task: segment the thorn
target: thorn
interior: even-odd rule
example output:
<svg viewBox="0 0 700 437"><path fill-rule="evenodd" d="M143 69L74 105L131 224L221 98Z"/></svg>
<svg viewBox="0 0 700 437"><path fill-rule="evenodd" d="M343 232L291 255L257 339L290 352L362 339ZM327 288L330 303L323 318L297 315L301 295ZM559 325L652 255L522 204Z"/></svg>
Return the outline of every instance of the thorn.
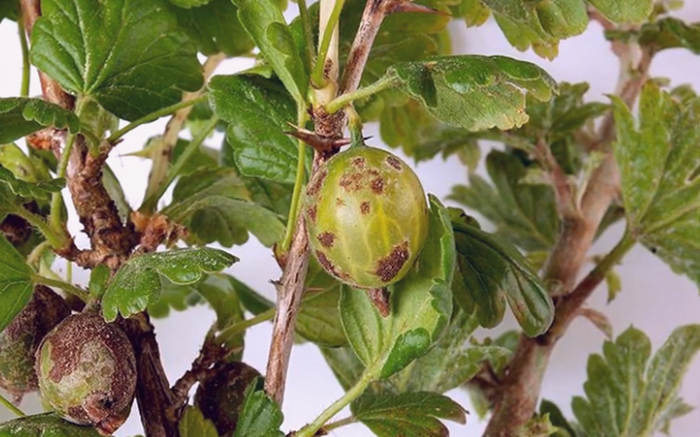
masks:
<svg viewBox="0 0 700 437"><path fill-rule="evenodd" d="M451 16L450 13L426 6L414 3L410 0L392 0L387 3L386 10L387 15L394 13L424 13L441 15L446 16Z"/></svg>
<svg viewBox="0 0 700 437"><path fill-rule="evenodd" d="M351 139L347 138L338 138L336 139L324 137L314 132L292 125L296 129L293 131L288 131L284 133L294 137L303 141L312 147L320 153L326 154L330 151L335 151L344 146L351 144Z"/></svg>

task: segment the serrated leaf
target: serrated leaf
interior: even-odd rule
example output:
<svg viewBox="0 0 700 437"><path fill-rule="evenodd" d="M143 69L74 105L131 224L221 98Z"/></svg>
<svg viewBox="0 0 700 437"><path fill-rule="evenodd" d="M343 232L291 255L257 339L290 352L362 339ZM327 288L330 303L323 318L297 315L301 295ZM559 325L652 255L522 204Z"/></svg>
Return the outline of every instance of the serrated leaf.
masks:
<svg viewBox="0 0 700 437"><path fill-rule="evenodd" d="M498 346L472 346L468 344L468 340L479 325L477 319L474 315L467 315L461 310L456 312L445 333L438 343L424 356L411 363L406 369L395 375L389 380L397 392L417 392L424 391L438 393L444 393L460 386L475 376L482 368L484 362L492 360L500 361L506 359L512 355L511 350Z"/></svg>
<svg viewBox="0 0 700 437"><path fill-rule="evenodd" d="M470 27L480 26L486 22L491 15L490 9L484 5L484 3L480 0L462 0L458 5L451 8L453 17L459 17L464 19L467 26Z"/></svg>
<svg viewBox="0 0 700 437"><path fill-rule="evenodd" d="M265 59L269 63L288 91L298 103L305 100L308 77L306 69L296 48L291 30L287 25L279 5L273 0L235 0L234 3L239 7L238 17L243 26L259 48Z"/></svg>
<svg viewBox="0 0 700 437"><path fill-rule="evenodd" d="M198 408L188 405L185 409L178 423L178 430L181 437L219 437L214 423L210 420L205 418L202 413Z"/></svg>
<svg viewBox="0 0 700 437"><path fill-rule="evenodd" d="M229 0L214 0L208 1L194 0L198 3L206 3L205 5L186 9L180 8L175 9L179 24L196 44L199 52L209 56L221 52L230 57L239 56L250 52L255 46L238 19L238 8Z"/></svg>
<svg viewBox="0 0 700 437"><path fill-rule="evenodd" d="M22 417L12 420L0 424L0 436L7 437L35 437L39 436L46 437L103 437L94 428L86 426L79 426L66 421L54 413L47 413L43 414Z"/></svg>
<svg viewBox="0 0 700 437"><path fill-rule="evenodd" d="M52 103L39 99L13 97L11 98L0 98L0 144L10 143L18 139L49 126L61 129L67 129L72 133L77 133L80 129L80 121L74 113Z"/></svg>
<svg viewBox="0 0 700 437"><path fill-rule="evenodd" d="M196 57L196 52L185 35L178 30L176 18L162 0L137 1L133 0L113 0L96 4L91 0L44 0L42 4L42 15L33 27L30 59L35 66L59 82L63 88L73 93L92 97L106 109L122 119L133 120L179 101L183 91L196 91L202 86L203 80L201 67Z"/></svg>
<svg viewBox="0 0 700 437"><path fill-rule="evenodd" d="M233 75L235 76L215 76L209 84L211 102L214 112L229 124L227 131L227 143L222 146L232 148L236 166L243 175L264 178L279 182L293 183L297 158L297 144L285 132L290 129L289 123L296 122L296 108L294 102L279 82L257 76Z"/></svg>
<svg viewBox="0 0 700 437"><path fill-rule="evenodd" d="M402 80L402 90L412 97L422 102L433 115L443 122L474 131L496 127L503 130L521 126L529 120L525 110L525 97L522 90L528 90L533 96L542 100L548 100L556 87L554 80L541 69L533 64L500 56L489 57L472 55L456 56L431 58L421 62L400 63L391 67L388 74L395 74Z"/></svg>
<svg viewBox="0 0 700 437"><path fill-rule="evenodd" d="M493 327L501 322L507 302L517 321L528 336L534 337L543 333L549 328L554 316L554 306L552 300L540 279L517 249L508 243L471 226L458 222L453 222L457 252L457 263L459 271L456 281L461 279L463 286L455 288L455 299L468 314L475 311L480 324L486 327Z"/></svg>
<svg viewBox="0 0 700 437"><path fill-rule="evenodd" d="M530 2L526 0L482 0L492 11L497 23L510 43L519 50L524 51L531 47L537 54L546 58L553 59L557 54L559 41L582 33L586 30L588 23L588 16L584 0L556 0L537 2Z"/></svg>
<svg viewBox="0 0 700 437"><path fill-rule="evenodd" d="M677 394L683 377L696 353L700 350L700 325L688 325L676 329L651 359L651 343L644 333L631 326L613 342L606 342L603 348L603 355L593 354L588 361L587 371L588 379L584 386L586 397L575 397L571 406L575 415L588 437L622 437L629 436L642 437L651 436L662 417L670 417L667 412L677 405Z"/></svg>
<svg viewBox="0 0 700 437"><path fill-rule="evenodd" d="M696 54L700 54L700 23L695 23L689 24L673 17L666 17L652 23L647 23L643 25L638 37L640 44L650 47L654 53L669 49L678 48L685 48Z"/></svg>
<svg viewBox="0 0 700 437"><path fill-rule="evenodd" d="M400 281L389 288L391 295L391 314L387 317L382 317L370 301L366 291L343 286L340 305L342 324L349 342L358 357L373 375L386 378L407 366L411 361L427 353L432 345L439 339L447 325L452 309L452 296L449 288L454 270L454 238L446 210L435 197L430 196L431 208L428 239L413 269Z"/></svg>
<svg viewBox="0 0 700 437"><path fill-rule="evenodd" d="M4 236L0 235L0 333L27 304L31 298L33 290L32 271L25 261L21 254L7 240Z"/></svg>
<svg viewBox="0 0 700 437"><path fill-rule="evenodd" d="M462 424L466 423L466 412L461 406L448 397L434 393L426 392L417 392L394 395L382 395L378 396L367 394L355 401L351 406L354 417L371 429L373 433L379 437L393 437L397 436L410 437L443 437L449 434L447 427L437 419L446 419Z"/></svg>
<svg viewBox="0 0 700 437"><path fill-rule="evenodd" d="M177 284L185 284L197 282L206 273L217 272L233 264L237 258L223 251L209 248L189 248L187 249L177 249L166 252L146 254L132 258L121 267L112 280L105 292L102 302L102 312L106 320L111 322L120 314L124 317L128 317L143 310L157 299L161 288L160 275Z"/></svg>
<svg viewBox="0 0 700 437"><path fill-rule="evenodd" d="M605 17L614 23L630 23L639 24L646 20L651 15L654 5L654 0L587 0Z"/></svg>
<svg viewBox="0 0 700 437"><path fill-rule="evenodd" d="M700 258L697 244L700 233L700 180L697 176L700 163L700 149L696 146L700 141L700 99L694 99L683 106L653 84L649 83L643 90L640 102L638 128L630 111L618 98L613 99L618 141L614 145L615 156L621 171L623 198L629 230L650 250L671 266L674 271L685 274L700 285Z"/></svg>
<svg viewBox="0 0 700 437"><path fill-rule="evenodd" d="M480 213L495 225L498 235L505 240L512 241L517 245L527 251L549 250L554 243L559 227L559 220L556 210L553 189L549 186L521 184L521 179L527 174L527 168L515 155L493 150L486 158L486 167L493 185L491 185L478 175L474 174L469 175L470 186L455 186L449 198L458 202Z"/></svg>
<svg viewBox="0 0 700 437"><path fill-rule="evenodd" d="M259 383L254 382L251 383L246 391L246 397L240 413L235 431L231 437L283 437L285 434L279 429L283 422L284 418L282 412L274 401L268 397L262 389L258 388Z"/></svg>
<svg viewBox="0 0 700 437"><path fill-rule="evenodd" d="M51 193L60 192L65 184L65 180L61 178L44 181L40 181L35 183L27 182L16 177L11 171L0 165L0 184L6 185L14 195L24 198L31 199L48 199Z"/></svg>
<svg viewBox="0 0 700 437"><path fill-rule="evenodd" d="M181 177L173 192L173 202L161 212L174 221L186 226L195 240L202 245L216 241L226 247L247 242L249 231L255 235L261 243L269 247L276 243L284 234L284 225L277 214L249 200L246 187L233 169L227 168L208 169L204 168L194 173Z"/></svg>

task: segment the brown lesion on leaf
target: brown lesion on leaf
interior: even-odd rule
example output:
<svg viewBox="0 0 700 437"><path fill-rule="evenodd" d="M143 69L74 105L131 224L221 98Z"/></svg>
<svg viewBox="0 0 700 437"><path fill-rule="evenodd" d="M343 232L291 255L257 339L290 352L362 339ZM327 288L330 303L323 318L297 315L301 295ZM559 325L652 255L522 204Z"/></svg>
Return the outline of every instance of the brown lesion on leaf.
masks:
<svg viewBox="0 0 700 437"><path fill-rule="evenodd" d="M367 202L362 202L360 206L361 214L365 215L369 214L369 213L371 209L370 202L369 202L365 201Z"/></svg>
<svg viewBox="0 0 700 437"><path fill-rule="evenodd" d="M375 273L382 281L387 283L393 280L410 257L410 251L408 247L408 242L406 241L398 245L394 246L390 254L377 262L377 266Z"/></svg>
<svg viewBox="0 0 700 437"><path fill-rule="evenodd" d="M335 234L334 234L330 232L323 232L317 236L318 241L320 242L323 247L328 248L332 248L334 243L335 238Z"/></svg>
<svg viewBox="0 0 700 437"><path fill-rule="evenodd" d="M388 156L386 159L386 163L393 168L399 171L403 169L401 162L399 159L393 156Z"/></svg>

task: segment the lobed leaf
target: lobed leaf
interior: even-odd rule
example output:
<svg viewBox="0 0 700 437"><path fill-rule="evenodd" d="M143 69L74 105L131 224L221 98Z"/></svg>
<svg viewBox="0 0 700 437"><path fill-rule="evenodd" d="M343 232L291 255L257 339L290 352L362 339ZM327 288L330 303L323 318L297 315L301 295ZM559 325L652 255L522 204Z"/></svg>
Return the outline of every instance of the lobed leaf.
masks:
<svg viewBox="0 0 700 437"><path fill-rule="evenodd" d="M217 272L233 264L238 259L220 250L205 248L190 248L186 249L177 249L166 252L152 253L134 257L124 264L115 275L105 292L102 302L103 306L102 312L106 320L111 322L120 314L124 317L128 317L145 309L150 304L157 300L161 290L161 275L176 284L186 284L198 282L205 273Z"/></svg>
<svg viewBox="0 0 700 437"><path fill-rule="evenodd" d="M373 433L379 437L393 437L397 436L410 437L443 437L450 434L445 425L441 423L439 419L446 419L462 424L466 423L466 411L458 404L448 397L434 393L426 392L416 392L393 395L378 395L366 394L351 404L351 411L356 418L371 429Z"/></svg>
<svg viewBox="0 0 700 437"><path fill-rule="evenodd" d="M241 409L236 428L232 437L283 437L284 433L279 429L283 422L283 414L275 402L267 396L263 390L258 388L258 384L255 380L249 386L246 392L245 400Z"/></svg>
<svg viewBox="0 0 700 437"><path fill-rule="evenodd" d="M367 367L367 371L384 378L388 377L407 366L413 360L426 354L435 342L441 337L452 311L452 298L449 286L452 280L455 259L454 238L446 211L436 198L430 196L431 209L428 240L414 267L403 280L389 287L391 295L391 314L387 317L382 317L370 301L365 290L357 290L343 285L340 304L341 319L348 341L362 363Z"/></svg>
<svg viewBox="0 0 700 437"><path fill-rule="evenodd" d="M297 158L297 143L284 133L291 128L288 124L296 121L296 105L282 86L276 81L256 76L233 75L233 76L215 76L209 83L211 104L215 113L230 125L227 130L227 142L223 147L232 149L235 165L243 175L262 178L285 183L294 183Z"/></svg>
<svg viewBox="0 0 700 437"><path fill-rule="evenodd" d="M202 245L217 241L227 248L235 244L243 244L248 238L248 231L254 234L261 243L269 247L276 243L284 234L284 226L279 215L250 200L248 191L243 182L232 168L204 168L189 175L181 177L173 192L173 202L161 212L176 222L186 226L195 240Z"/></svg>
<svg viewBox="0 0 700 437"><path fill-rule="evenodd" d="M31 298L33 290L32 270L26 263L23 256L10 244L4 236L0 235L0 332L6 328L14 318L27 304Z"/></svg>
<svg viewBox="0 0 700 437"><path fill-rule="evenodd" d="M653 52L658 52L669 49L680 48L684 48L696 54L700 54L700 23L695 23L689 24L673 17L666 17L652 23L647 23L643 25L638 37L641 44L652 48Z"/></svg>
<svg viewBox="0 0 700 437"><path fill-rule="evenodd" d="M653 13L654 4L654 0L587 0L605 17L614 23L630 23L639 24L646 20Z"/></svg>
<svg viewBox="0 0 700 437"><path fill-rule="evenodd" d="M437 118L446 123L474 131L496 127L503 130L521 126L529 120L525 110L525 97L521 90L527 90L535 97L542 100L548 100L557 87L554 80L542 70L533 64L500 56L489 57L472 55L456 56L430 58L424 61L399 63L391 67L388 74L395 74L402 82L401 87L404 92L418 100Z"/></svg>
<svg viewBox="0 0 700 437"><path fill-rule="evenodd" d="M468 314L475 311L480 324L486 327L494 327L502 321L506 301L513 314L525 333L532 338L545 332L553 321L554 307L552 300L540 279L517 249L506 242L486 233L475 227L453 221L457 251L457 262L459 273L454 287L455 299Z"/></svg>
<svg viewBox="0 0 700 437"><path fill-rule="evenodd" d="M630 436L641 437L650 436L663 423L679 415L677 394L683 377L696 353L700 350L700 325L688 325L676 329L660 349L651 358L651 343L644 333L631 326L613 342L606 342L603 348L603 355L593 354L589 359L587 369L588 379L584 386L586 397L575 397L572 404L573 411L588 437L623 437Z"/></svg>
<svg viewBox="0 0 700 437"><path fill-rule="evenodd" d="M180 101L183 91L196 91L202 86L203 80L201 68L194 49L183 32L179 30L175 16L162 0L139 1L135 0L114 0L98 3L88 0L44 0L42 4L42 15L33 27L30 60L38 68L59 82L64 89L75 94L92 97L106 109L119 117L130 121Z"/></svg>
<svg viewBox="0 0 700 437"><path fill-rule="evenodd" d="M180 26L197 45L198 51L208 56L221 52L230 57L240 56L251 52L255 45L248 35L238 18L238 8L229 0L184 0L199 3L207 3L203 5L194 5L190 8L183 8L180 4L173 2L181 8L173 8Z"/></svg>
<svg viewBox="0 0 700 437"><path fill-rule="evenodd" d="M614 151L621 173L623 198L629 230L648 248L671 266L674 271L685 274L700 284L700 261L697 238L700 233L700 180L697 176L700 165L700 149L696 146L700 141L700 99L694 98L686 103L677 102L650 82L643 90L640 102L638 128L630 110L617 98L613 99L618 141L614 144Z"/></svg>
<svg viewBox="0 0 700 437"><path fill-rule="evenodd" d="M0 183L5 184L14 195L28 199L48 199L51 193L60 192L66 181L62 178L45 181L41 181L33 183L25 181L16 177L10 170L0 165Z"/></svg>
<svg viewBox="0 0 700 437"><path fill-rule="evenodd" d="M0 424L0 434L4 437L8 436L15 437L35 437L39 436L46 437L101 437L101 434L91 427L75 425L65 420L54 413L45 413L17 418Z"/></svg>
<svg viewBox="0 0 700 437"><path fill-rule="evenodd" d="M308 75L300 55L295 46L293 35L286 23L278 2L271 0L233 0L239 9L238 16L244 27L287 90L297 102L305 102L306 90L308 83Z"/></svg>
<svg viewBox="0 0 700 437"><path fill-rule="evenodd" d="M46 127L54 127L60 129L67 129L72 133L77 133L80 129L80 121L74 113L52 103L39 99L16 97L0 98L0 144L9 143Z"/></svg>
<svg viewBox="0 0 700 437"><path fill-rule="evenodd" d="M486 158L486 167L493 186L477 174L469 174L470 186L455 186L449 198L467 206L481 214L495 225L497 235L508 241L512 241L517 245L527 251L549 250L554 243L559 227L559 219L556 211L554 195L551 186L520 183L528 169L518 157L513 154L493 150Z"/></svg>
<svg viewBox="0 0 700 437"><path fill-rule="evenodd" d="M198 408L188 405L185 409L178 423L178 430L181 437L219 437L217 430L214 424L211 420L205 418L202 413Z"/></svg>

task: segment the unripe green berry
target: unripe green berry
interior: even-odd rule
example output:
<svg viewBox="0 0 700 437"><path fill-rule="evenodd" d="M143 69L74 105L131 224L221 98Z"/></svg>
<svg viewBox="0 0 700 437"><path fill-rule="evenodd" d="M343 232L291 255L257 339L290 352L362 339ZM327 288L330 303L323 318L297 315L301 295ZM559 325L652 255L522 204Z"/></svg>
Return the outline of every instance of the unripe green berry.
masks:
<svg viewBox="0 0 700 437"><path fill-rule="evenodd" d="M125 334L115 325L106 323L98 313L82 313L70 316L45 337L37 353L36 368L42 398L47 408L57 412L69 420L79 424L92 426L105 435L113 433L127 419L133 399L136 385L136 363L133 348Z"/></svg>
<svg viewBox="0 0 700 437"><path fill-rule="evenodd" d="M373 289L385 287L401 279L413 265L427 238L428 210L424 192L421 183L411 168L396 156L384 150L365 146L356 146L335 156L321 166L307 187L304 210L309 240L312 250L319 262L327 272L342 281L358 288Z"/></svg>

